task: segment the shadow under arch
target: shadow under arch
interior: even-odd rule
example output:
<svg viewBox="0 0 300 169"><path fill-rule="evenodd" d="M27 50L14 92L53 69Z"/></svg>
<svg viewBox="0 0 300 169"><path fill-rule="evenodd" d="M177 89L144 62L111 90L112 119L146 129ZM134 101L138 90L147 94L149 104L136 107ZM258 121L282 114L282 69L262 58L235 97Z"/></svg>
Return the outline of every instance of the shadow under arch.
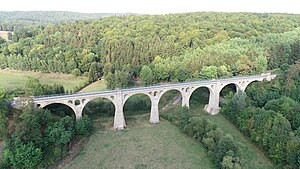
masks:
<svg viewBox="0 0 300 169"><path fill-rule="evenodd" d="M52 103L47 105L46 105L42 107L39 108L41 108L49 110L53 116L53 118L59 120L61 118L66 117L64 116L69 116L75 119L76 118L74 110L68 105L67 104L59 103Z"/></svg>
<svg viewBox="0 0 300 169"><path fill-rule="evenodd" d="M209 98L211 93L211 89L209 87L203 86L199 86L201 87L198 87L193 91L192 92L189 99L190 107L192 109L196 109L200 108L200 109L204 111L205 110L203 110L205 105L209 104Z"/></svg>
<svg viewBox="0 0 300 169"><path fill-rule="evenodd" d="M169 109L167 108L171 108L175 106L182 106L182 93L177 89L171 89L166 91L160 96L158 104L159 111Z"/></svg>
<svg viewBox="0 0 300 169"><path fill-rule="evenodd" d="M235 94L240 90L240 86L239 88L238 84L233 83L229 83L222 87L222 88L219 94L219 100L220 104L219 102L220 107L225 104L227 103L228 99L231 99L234 95Z"/></svg>
<svg viewBox="0 0 300 169"><path fill-rule="evenodd" d="M152 102L150 96L144 93L139 93L129 96L125 101L123 107L124 116L126 123L126 125L138 125L139 122L145 123L145 121L149 121L149 120L151 109ZM149 114L149 116L146 115Z"/></svg>
<svg viewBox="0 0 300 169"><path fill-rule="evenodd" d="M86 103L85 104L82 110L82 116L87 115L93 119L97 119L103 117L114 117L115 111L115 104L110 100L106 98L100 97L99 97L91 100Z"/></svg>
<svg viewBox="0 0 300 169"><path fill-rule="evenodd" d="M261 86L265 84L266 83L270 84L270 82L265 80L262 81L256 80L249 82L246 87L245 86L244 92L247 92L247 89L250 88L252 87L250 86L256 86L260 85Z"/></svg>

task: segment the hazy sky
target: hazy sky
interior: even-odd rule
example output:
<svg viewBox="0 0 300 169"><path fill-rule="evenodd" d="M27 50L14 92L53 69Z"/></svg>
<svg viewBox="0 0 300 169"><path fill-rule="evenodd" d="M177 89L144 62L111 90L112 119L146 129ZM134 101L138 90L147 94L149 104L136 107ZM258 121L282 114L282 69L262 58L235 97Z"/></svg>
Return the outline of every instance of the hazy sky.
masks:
<svg viewBox="0 0 300 169"><path fill-rule="evenodd" d="M129 13L127 12L152 14L167 13L189 12L202 11L211 11L234 12L271 12L292 13L296 13L300 14L300 0L3 0L0 7L0 11L25 11L32 10L30 11L43 10L68 11L92 13L107 13L111 12L116 13Z"/></svg>

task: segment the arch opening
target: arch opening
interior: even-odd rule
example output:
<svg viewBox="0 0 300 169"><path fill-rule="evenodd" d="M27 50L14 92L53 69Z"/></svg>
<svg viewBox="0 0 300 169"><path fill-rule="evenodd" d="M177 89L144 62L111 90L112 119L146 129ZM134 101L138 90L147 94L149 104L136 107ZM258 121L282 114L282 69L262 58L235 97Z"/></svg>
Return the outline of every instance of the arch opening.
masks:
<svg viewBox="0 0 300 169"><path fill-rule="evenodd" d="M165 111L173 107L181 106L182 104L182 95L180 91L175 89L171 89L171 90L166 91L160 98L158 106L160 112Z"/></svg>
<svg viewBox="0 0 300 169"><path fill-rule="evenodd" d="M209 103L210 89L206 87L200 87L196 89L195 89L191 95L189 99L190 99L190 109L195 110L199 110L204 111L204 109L205 105Z"/></svg>
<svg viewBox="0 0 300 169"><path fill-rule="evenodd" d="M228 100L232 98L234 95L239 89L239 88L236 84L232 83L228 83L230 84L225 85L220 92L220 105L222 108L222 105L226 104Z"/></svg>
<svg viewBox="0 0 300 169"><path fill-rule="evenodd" d="M113 119L115 112L115 107L114 103L110 100L105 98L96 98L86 103L85 107L84 105L82 116L87 115L93 119L93 120L102 119L112 118Z"/></svg>
<svg viewBox="0 0 300 169"><path fill-rule="evenodd" d="M245 90L248 100L249 102L250 100L250 104L256 107L262 107L266 104L268 100L271 100L276 98L279 97L281 91L278 90L278 88L272 88L272 83L264 81L254 81L250 83L249 83ZM266 89L269 88L265 86L269 86L270 88L271 89ZM257 92L258 91L260 92Z"/></svg>
<svg viewBox="0 0 300 169"><path fill-rule="evenodd" d="M51 112L53 120L59 120L64 117L67 116L69 116L75 119L76 117L75 118L75 113L73 109L67 105L62 103L51 103L53 104L49 104L43 107L43 109L47 109Z"/></svg>
<svg viewBox="0 0 300 169"><path fill-rule="evenodd" d="M127 125L133 126L136 125L146 125L149 120L149 115L151 111L151 104L152 104L151 100L149 96L145 94L134 94L127 99L123 106L124 117Z"/></svg>

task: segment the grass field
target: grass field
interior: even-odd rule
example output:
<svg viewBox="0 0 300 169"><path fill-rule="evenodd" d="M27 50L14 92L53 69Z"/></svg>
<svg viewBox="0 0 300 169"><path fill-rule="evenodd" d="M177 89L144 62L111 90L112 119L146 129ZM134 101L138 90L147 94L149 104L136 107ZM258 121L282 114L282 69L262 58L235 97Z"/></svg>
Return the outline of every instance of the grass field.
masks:
<svg viewBox="0 0 300 169"><path fill-rule="evenodd" d="M240 146L241 151L240 152L241 158L241 162L243 166L243 168L252 169L270 169L275 168L270 160L263 154L261 150L260 150L247 138L230 122L221 114L216 115L212 116L205 113L203 109L204 105L193 105L192 111L196 113L199 113L199 115L210 120L216 124L223 132L228 133L233 137L233 138Z"/></svg>
<svg viewBox="0 0 300 169"><path fill-rule="evenodd" d="M53 83L62 84L65 88L67 90L73 90L74 86L79 86L84 82L85 78L83 77L74 77L73 75L57 73L46 73L27 71L7 70L0 69L0 88L10 89L23 88L25 87L25 85L28 76L38 78L42 84L55 84Z"/></svg>
<svg viewBox="0 0 300 169"><path fill-rule="evenodd" d="M120 131L115 131L111 129L113 118L106 118L95 121L95 131L90 138L88 143L74 160L65 167L67 169L95 168L96 169L206 169L215 168L207 156L206 151L201 145L194 140L184 135L178 128L167 121L163 120L158 124L148 124L149 113L137 116L127 118L127 122L136 125L131 125L127 129Z"/></svg>
<svg viewBox="0 0 300 169"><path fill-rule="evenodd" d="M206 168L204 169L216 168L208 157L205 148L202 147L202 144L182 133L178 128L167 121L161 118L161 122L157 125L149 124L149 113L143 114L135 112L129 113L125 111L125 117L127 125L127 129L117 132L112 129L113 123L113 117L104 116L99 113L90 115L94 120L94 132L90 137L89 141L74 160L65 166L66 169L86 168L117 169L121 168L126 169L152 169L150 168L161 169L169 168L175 169L180 168L197 169ZM221 114L211 116L203 111L203 104L191 104L191 110L202 118L206 118L217 124L222 131L231 135L240 148L241 161L243 168L250 169L268 169L275 168L270 160L247 138ZM160 112L164 106L171 101L163 101ZM176 94L170 92L168 98L174 98ZM100 109L96 112L102 112ZM196 103L194 99L192 103Z"/></svg>
<svg viewBox="0 0 300 169"><path fill-rule="evenodd" d="M81 92L89 92L100 91L108 89L106 87L106 82L103 78L102 80L97 81L87 86L80 91Z"/></svg>

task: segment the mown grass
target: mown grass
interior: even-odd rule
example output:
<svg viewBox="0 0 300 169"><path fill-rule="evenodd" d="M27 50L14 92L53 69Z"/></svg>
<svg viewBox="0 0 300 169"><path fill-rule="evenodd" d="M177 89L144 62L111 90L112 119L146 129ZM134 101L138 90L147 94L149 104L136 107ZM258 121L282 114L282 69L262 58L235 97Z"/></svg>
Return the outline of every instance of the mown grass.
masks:
<svg viewBox="0 0 300 169"><path fill-rule="evenodd" d="M212 116L208 114L203 110L204 106L205 105L199 105L201 104L196 105L195 104L191 106L193 112L198 114L200 116L208 119L217 125L222 131L231 135L236 143L239 144L242 167L248 169L270 169L275 168L270 160L265 156L261 150L257 147L246 137L230 122L220 113L217 115Z"/></svg>
<svg viewBox="0 0 300 169"><path fill-rule="evenodd" d="M108 89L106 87L106 82L103 78L102 80L97 81L87 86L80 91L81 92L89 92L100 91Z"/></svg>
<svg viewBox="0 0 300 169"><path fill-rule="evenodd" d="M149 118L149 113L126 118L127 122L132 125L121 131L115 131L111 129L113 119L112 117L99 119L94 121L95 131L90 137L89 141L76 158L64 168L80 169L82 168L113 169L180 169L184 168L195 169L204 169L215 168L207 156L206 151L199 143L183 134L177 127L162 119L159 124L151 124L148 122Z"/></svg>
<svg viewBox="0 0 300 169"><path fill-rule="evenodd" d="M72 90L77 86L81 86L84 82L87 79L83 77L74 77L73 75L57 73L46 73L27 71L22 71L12 70L4 69L6 70L0 69L0 88L3 88L12 90L18 88L24 88L28 77L33 77L39 79L42 84L54 84L54 83L58 84L62 84L66 90Z"/></svg>

